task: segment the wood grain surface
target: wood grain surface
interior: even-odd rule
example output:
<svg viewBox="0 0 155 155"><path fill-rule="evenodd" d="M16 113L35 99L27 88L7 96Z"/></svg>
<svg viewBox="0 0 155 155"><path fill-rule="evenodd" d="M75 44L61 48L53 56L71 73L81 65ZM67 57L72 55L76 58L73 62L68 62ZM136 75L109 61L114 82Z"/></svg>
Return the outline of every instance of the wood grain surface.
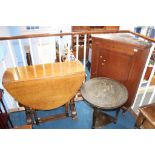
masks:
<svg viewBox="0 0 155 155"><path fill-rule="evenodd" d="M47 110L51 109L56 108L63 105L73 98L81 87L82 83L85 79L85 74L83 66L79 61L73 61L69 62L53 63L48 64L32 66L23 67L9 68L5 71L3 78L3 85L6 89L17 101L26 106L39 110Z"/></svg>

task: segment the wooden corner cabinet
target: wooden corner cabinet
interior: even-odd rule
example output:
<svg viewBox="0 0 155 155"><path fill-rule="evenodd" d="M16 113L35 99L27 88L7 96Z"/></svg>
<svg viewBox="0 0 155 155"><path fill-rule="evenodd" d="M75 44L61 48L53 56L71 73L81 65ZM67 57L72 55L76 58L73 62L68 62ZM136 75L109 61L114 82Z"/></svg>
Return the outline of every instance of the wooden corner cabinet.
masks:
<svg viewBox="0 0 155 155"><path fill-rule="evenodd" d="M126 102L124 106L127 110L133 103L138 87L143 71L149 52L151 45L152 44L141 40L140 39L135 37L135 35L128 33L111 33L109 34L104 34L92 35L92 53L91 74L91 78L96 77L108 77L119 81L124 84L127 88L129 93L129 97L127 102Z"/></svg>

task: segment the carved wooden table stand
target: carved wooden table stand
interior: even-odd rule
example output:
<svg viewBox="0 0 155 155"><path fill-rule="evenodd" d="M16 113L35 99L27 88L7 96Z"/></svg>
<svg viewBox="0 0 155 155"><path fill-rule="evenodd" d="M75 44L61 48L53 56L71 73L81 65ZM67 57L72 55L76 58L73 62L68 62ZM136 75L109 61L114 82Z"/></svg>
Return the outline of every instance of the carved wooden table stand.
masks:
<svg viewBox="0 0 155 155"><path fill-rule="evenodd" d="M116 123L117 121L118 114L121 106L127 101L128 97L128 92L125 86L119 82L116 81L108 78L102 77L97 77L99 78L94 78L84 83L81 88L81 93L83 97L89 104L93 106L93 119L92 128L101 128L102 126L112 122ZM112 110L116 111L115 117L113 117L105 113L103 113L103 109L105 111Z"/></svg>

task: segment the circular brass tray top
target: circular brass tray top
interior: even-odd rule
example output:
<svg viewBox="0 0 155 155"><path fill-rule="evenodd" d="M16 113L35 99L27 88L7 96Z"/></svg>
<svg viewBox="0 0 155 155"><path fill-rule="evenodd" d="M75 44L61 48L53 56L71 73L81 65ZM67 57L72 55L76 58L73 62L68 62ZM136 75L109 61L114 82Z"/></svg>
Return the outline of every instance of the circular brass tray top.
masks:
<svg viewBox="0 0 155 155"><path fill-rule="evenodd" d="M124 85L117 81L113 80L109 78L102 77L99 77L91 79L90 80L85 82L82 86L81 89L81 93L84 99L92 105L99 108L108 109L112 109L120 107L127 101L128 97L128 93L127 89Z"/></svg>

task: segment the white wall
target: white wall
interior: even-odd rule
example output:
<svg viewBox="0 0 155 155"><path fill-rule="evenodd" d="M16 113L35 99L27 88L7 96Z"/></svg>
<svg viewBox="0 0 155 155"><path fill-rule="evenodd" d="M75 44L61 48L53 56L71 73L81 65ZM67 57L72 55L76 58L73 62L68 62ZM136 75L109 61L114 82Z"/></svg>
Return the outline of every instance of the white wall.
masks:
<svg viewBox="0 0 155 155"><path fill-rule="evenodd" d="M137 26L120 26L120 30L129 30L134 31L134 28Z"/></svg>
<svg viewBox="0 0 155 155"><path fill-rule="evenodd" d="M2 62L5 58L7 53L7 49L5 45L5 41L0 41L0 88L3 88L2 83L2 77L5 70L4 66L3 68L3 63ZM0 26L0 35L1 37L5 36L9 36L10 32L9 34L9 28L6 26ZM9 58L8 59L9 61Z"/></svg>
<svg viewBox="0 0 155 155"><path fill-rule="evenodd" d="M35 33L33 34L42 33L60 33L60 30L62 30L62 32L71 32L71 26L39 26L39 29L33 30L28 30L27 31L26 26L19 26L18 29L19 27L19 31L20 35L25 34Z"/></svg>
<svg viewBox="0 0 155 155"><path fill-rule="evenodd" d="M1 38L3 36L9 36L10 35L9 28L8 26L0 26L0 34Z"/></svg>
<svg viewBox="0 0 155 155"><path fill-rule="evenodd" d="M2 78L6 68L5 67L5 66L8 67L12 67L13 65L12 63L10 54L8 52L7 41L0 41L0 88L4 89L2 83ZM17 108L17 102L5 91L4 95L3 96L3 100L7 110L15 108ZM0 26L0 35L1 37L6 36L10 36L10 31L8 26ZM5 64L4 63L5 61Z"/></svg>
<svg viewBox="0 0 155 155"><path fill-rule="evenodd" d="M31 39L32 45L32 54L34 57L34 64L36 64L54 62L56 58L56 52L54 49L54 48L56 41L60 42L61 48L62 49L61 51L63 55L63 50L65 46L66 46L68 42L70 46L71 44L71 36L64 36L61 40L60 37L51 37L37 38ZM32 30L28 30L27 31L26 26L10 26L9 28L11 36L12 35L24 35L29 34L48 33L60 33L60 30L62 30L62 32L71 32L71 26L39 26L39 29ZM18 65L22 65L23 64L21 58L20 49L18 43L19 42L14 43L13 48L14 52L18 58ZM29 44L28 39L22 39L22 44L24 49L24 46L29 46Z"/></svg>

